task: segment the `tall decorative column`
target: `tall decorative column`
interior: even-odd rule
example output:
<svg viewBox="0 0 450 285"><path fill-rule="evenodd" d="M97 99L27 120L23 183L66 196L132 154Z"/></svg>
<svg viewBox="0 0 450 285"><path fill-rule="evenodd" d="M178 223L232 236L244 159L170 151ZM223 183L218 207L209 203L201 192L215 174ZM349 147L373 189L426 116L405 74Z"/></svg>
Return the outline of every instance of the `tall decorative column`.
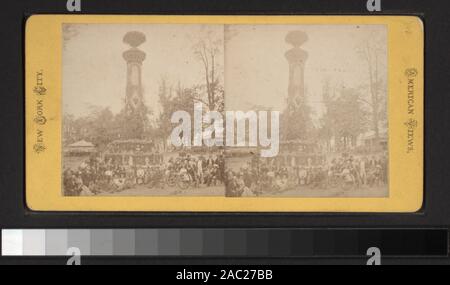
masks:
<svg viewBox="0 0 450 285"><path fill-rule="evenodd" d="M292 31L287 34L285 38L285 41L293 46L293 48L287 51L285 55L289 65L289 74L288 97L288 107L290 111L301 105L305 103L305 88L304 77L305 63L309 54L304 50L299 47L306 42L308 38L306 34L302 31L296 30L298 31Z"/></svg>
<svg viewBox="0 0 450 285"><path fill-rule="evenodd" d="M132 115L137 114L138 116L140 111L144 105L143 96L142 83L141 79L142 67L142 63L146 57L146 53L136 48L140 45L145 42L146 38L144 34L135 30L124 35L123 41L131 46L131 48L123 53L123 57L127 64L127 79L125 103L125 110L128 115Z"/></svg>

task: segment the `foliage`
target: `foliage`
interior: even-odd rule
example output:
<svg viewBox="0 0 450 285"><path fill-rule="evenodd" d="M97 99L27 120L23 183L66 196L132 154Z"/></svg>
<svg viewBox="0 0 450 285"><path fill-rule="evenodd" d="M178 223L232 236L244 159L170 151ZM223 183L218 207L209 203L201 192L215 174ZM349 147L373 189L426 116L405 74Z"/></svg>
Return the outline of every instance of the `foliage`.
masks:
<svg viewBox="0 0 450 285"><path fill-rule="evenodd" d="M104 146L114 139L115 135L115 117L108 107L100 110L94 110L87 116L75 119L73 115L66 114L63 118L64 122L63 137L65 143L68 144L81 140L86 140L100 147Z"/></svg>
<svg viewBox="0 0 450 285"><path fill-rule="evenodd" d="M330 139L334 137L338 146L338 148L345 149L351 145L355 145L357 137L362 133L367 130L367 126L369 122L369 114L363 107L360 99L361 95L356 89L342 88L339 93L335 98L331 98L328 94L324 96L324 101L326 109L326 112L321 120L322 126L319 133L322 139Z"/></svg>

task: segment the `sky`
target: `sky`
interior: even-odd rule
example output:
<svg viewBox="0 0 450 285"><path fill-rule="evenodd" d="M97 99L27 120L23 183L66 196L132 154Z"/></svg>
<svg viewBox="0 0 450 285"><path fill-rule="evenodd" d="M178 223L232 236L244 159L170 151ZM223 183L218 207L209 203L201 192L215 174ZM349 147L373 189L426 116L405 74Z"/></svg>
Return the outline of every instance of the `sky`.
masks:
<svg viewBox="0 0 450 285"><path fill-rule="evenodd" d="M164 77L176 86L178 82L187 87L197 84L203 83L203 67L194 55L193 46L208 30L213 32L214 37L223 40L223 25L207 25L165 24L74 24L73 29L77 33L66 40L63 51L63 112L79 116L86 115L93 106L109 107L116 114L122 109L126 85L126 63L121 54L131 47L122 41L124 35L130 31L140 31L146 35L146 41L138 48L146 53L146 58L142 65L142 78L145 102L156 114L159 109L158 98L158 92L160 81ZM219 60L223 62L223 49Z"/></svg>
<svg viewBox="0 0 450 285"><path fill-rule="evenodd" d="M384 52L380 54L379 61L384 64L384 69L380 72L386 83L387 54L386 50L387 40L386 26L381 25L243 25L233 26L228 29L232 36L227 42L225 50L225 77L226 103L227 109L249 109L256 105L270 107L274 110L281 111L285 108L289 76L289 68L284 53L293 47L285 41L285 36L289 31L300 30L307 34L308 40L300 47L308 53L308 57L305 63L305 81L307 100L317 117L323 112L322 93L324 81L329 80L331 86L354 88L359 85L368 83L368 67L358 52L362 43L366 41L377 41L377 44L382 46Z"/></svg>
<svg viewBox="0 0 450 285"><path fill-rule="evenodd" d="M324 80L329 79L331 86L352 88L368 83L367 65L358 52L359 47L366 42L375 43L383 49L379 56L382 81L387 82L387 28L382 25L240 25L227 26L225 30L223 25L147 24L77 24L72 26L76 32L65 41L63 52L63 112L79 116L86 115L92 106L109 107L115 113L119 112L123 106L126 82L126 64L121 54L130 47L121 40L128 31L139 31L145 33L147 41L138 47L147 54L142 67L142 77L145 103L157 113L160 108L158 101L158 89L161 78L165 77L175 85L179 82L187 87L204 82L203 67L193 54L193 46L209 29L216 39L227 39L218 59L224 69L226 110L248 110L258 105L280 111L284 110L287 93L289 69L284 53L292 47L284 41L288 31L303 30L308 36L308 41L301 46L309 54L305 66L305 83L307 91L307 101L317 118L324 111L321 96Z"/></svg>

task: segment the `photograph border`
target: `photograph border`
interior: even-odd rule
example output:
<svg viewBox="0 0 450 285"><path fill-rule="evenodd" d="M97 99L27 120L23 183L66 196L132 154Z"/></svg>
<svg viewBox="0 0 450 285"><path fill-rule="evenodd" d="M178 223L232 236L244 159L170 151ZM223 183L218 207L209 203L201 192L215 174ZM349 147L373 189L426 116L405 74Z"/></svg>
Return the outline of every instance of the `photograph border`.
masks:
<svg viewBox="0 0 450 285"><path fill-rule="evenodd" d="M36 15L29 18L26 24L26 191L27 204L30 209L40 211L185 211L202 212L206 211L227 212L415 212L421 208L423 197L423 40L424 30L420 18L412 16L222 16L102 16ZM154 197L150 196L128 197L61 197L61 114L62 54L61 23L156 23L257 24L385 24L388 28L388 65L389 185L390 198L313 198L291 197L287 198L271 197L244 198L208 197ZM414 98L415 116L407 115L408 100L408 78L414 70L416 82ZM39 97L33 91L36 85L36 73L42 71L42 81L47 91L45 96ZM36 102L39 98L43 103L43 111L47 121L43 125L36 122ZM407 154L409 130L414 132L414 150ZM40 147L36 147L37 139L42 139ZM413 119L417 124L409 124ZM37 138L38 130L42 136Z"/></svg>

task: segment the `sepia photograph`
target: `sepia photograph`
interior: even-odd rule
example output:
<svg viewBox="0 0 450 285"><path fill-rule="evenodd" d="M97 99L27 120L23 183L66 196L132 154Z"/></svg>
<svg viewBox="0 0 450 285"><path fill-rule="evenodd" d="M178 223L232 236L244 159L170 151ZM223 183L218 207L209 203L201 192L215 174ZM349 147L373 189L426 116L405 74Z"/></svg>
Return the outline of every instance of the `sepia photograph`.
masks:
<svg viewBox="0 0 450 285"><path fill-rule="evenodd" d="M63 124L62 128L63 170L63 193L67 196L117 195L124 196L224 196L224 159L223 148L202 146L197 147L183 146L176 147L169 141L174 124L170 123L173 113L182 111L192 115L195 103L202 102L205 111L223 111L224 106L223 51L223 25L140 24L63 24Z"/></svg>
<svg viewBox="0 0 450 285"><path fill-rule="evenodd" d="M227 176L231 182L227 185L226 195L230 197L252 196L295 197L388 197L388 135L387 94L387 30L385 25L230 25L225 27L225 102L226 110L242 110L249 113L261 110L279 111L279 148L277 156L264 158L259 155L261 146L227 148L226 153Z"/></svg>
<svg viewBox="0 0 450 285"><path fill-rule="evenodd" d="M63 24L62 161L63 196L159 196L292 197L388 197L387 35L385 25L253 25L177 24Z"/></svg>

